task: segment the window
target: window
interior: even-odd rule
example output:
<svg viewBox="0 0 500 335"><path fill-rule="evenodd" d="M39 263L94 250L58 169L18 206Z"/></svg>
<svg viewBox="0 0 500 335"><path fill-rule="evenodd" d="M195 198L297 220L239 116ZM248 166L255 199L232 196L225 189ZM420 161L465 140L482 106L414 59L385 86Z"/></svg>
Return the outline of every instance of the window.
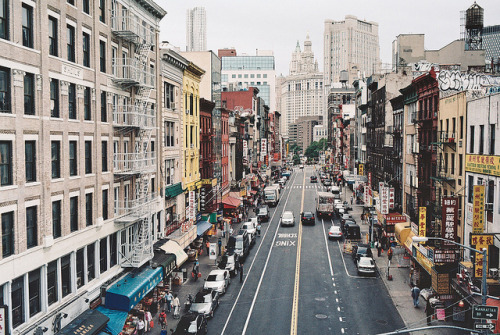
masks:
<svg viewBox="0 0 500 335"><path fill-rule="evenodd" d="M48 24L49 42L49 54L53 56L58 56L58 26L57 19L53 17L49 16Z"/></svg>
<svg viewBox="0 0 500 335"><path fill-rule="evenodd" d="M61 177L60 170L60 141L52 141L51 144L51 162L52 174L52 178L59 178Z"/></svg>
<svg viewBox="0 0 500 335"><path fill-rule="evenodd" d="M26 208L26 225L27 243L27 247L28 249L34 247L38 245L37 224L37 206L33 206Z"/></svg>
<svg viewBox="0 0 500 335"><path fill-rule="evenodd" d="M83 12L90 15L90 0L83 0L82 4L83 6Z"/></svg>
<svg viewBox="0 0 500 335"><path fill-rule="evenodd" d="M23 3L22 8L22 38L23 46L30 48L33 48L33 8Z"/></svg>
<svg viewBox="0 0 500 335"><path fill-rule="evenodd" d="M470 148L469 150L471 154L474 153L474 139L475 135L474 132L475 128L472 124L470 127Z"/></svg>
<svg viewBox="0 0 500 335"><path fill-rule="evenodd" d="M8 40L9 38L9 1L7 0L0 0L0 38Z"/></svg>
<svg viewBox="0 0 500 335"><path fill-rule="evenodd" d="M487 192L487 197L486 202L490 204L493 204L494 200L494 188L495 184L493 180L489 180L491 181L488 181Z"/></svg>
<svg viewBox="0 0 500 335"><path fill-rule="evenodd" d="M10 80L10 71L9 69L0 67L0 112L6 113L10 113L11 112L10 101L10 93L11 89Z"/></svg>
<svg viewBox="0 0 500 335"><path fill-rule="evenodd" d="M70 141L69 144L69 172L70 176L75 176L78 174L77 167L77 141Z"/></svg>
<svg viewBox="0 0 500 335"><path fill-rule="evenodd" d="M103 41L99 41L100 55L100 71L105 73L106 71L106 43Z"/></svg>
<svg viewBox="0 0 500 335"><path fill-rule="evenodd" d="M165 124L165 146L168 147L173 147L175 146L174 141L174 127L175 123L174 122L166 121Z"/></svg>
<svg viewBox="0 0 500 335"><path fill-rule="evenodd" d="M101 91L101 122L107 122L107 94L105 91Z"/></svg>
<svg viewBox="0 0 500 335"><path fill-rule="evenodd" d="M479 143L479 154L483 154L484 152L484 125L480 125Z"/></svg>
<svg viewBox="0 0 500 335"><path fill-rule="evenodd" d="M115 76L116 76L117 73L116 68L117 49L118 48L113 46L112 49L112 75Z"/></svg>
<svg viewBox="0 0 500 335"><path fill-rule="evenodd" d="M108 157L107 153L108 149L107 145L107 141L102 141L102 172L107 172L108 170Z"/></svg>
<svg viewBox="0 0 500 335"><path fill-rule="evenodd" d="M26 141L25 144L25 166L26 182L35 182L36 180L36 141Z"/></svg>
<svg viewBox="0 0 500 335"><path fill-rule="evenodd" d="M108 190L106 189L102 191L102 208L103 214L102 212L103 220L107 220L109 218L108 213Z"/></svg>
<svg viewBox="0 0 500 335"><path fill-rule="evenodd" d="M87 246L87 278L88 282L89 282L95 278L95 244L91 244Z"/></svg>
<svg viewBox="0 0 500 335"><path fill-rule="evenodd" d="M50 87L51 113L51 117L58 118L60 117L59 112L59 81L55 79L50 79Z"/></svg>
<svg viewBox="0 0 500 335"><path fill-rule="evenodd" d="M54 239L60 237L61 237L62 228L61 225L61 200L57 200L52 202L52 223L53 237Z"/></svg>
<svg viewBox="0 0 500 335"><path fill-rule="evenodd" d="M64 297L71 293L71 272L70 259L70 255L67 255L61 258L61 275L62 297Z"/></svg>
<svg viewBox="0 0 500 335"><path fill-rule="evenodd" d="M90 35L84 32L82 35L83 53L83 65L87 67L90 67Z"/></svg>
<svg viewBox="0 0 500 335"><path fill-rule="evenodd" d="M175 160L165 160L165 183L168 187L168 185L172 185L174 182L174 166Z"/></svg>
<svg viewBox="0 0 500 335"><path fill-rule="evenodd" d="M40 272L40 268L35 270L28 273L28 279L29 287L28 285L29 303L29 313L30 317L31 317L42 311L41 310L41 304L40 293L41 289Z"/></svg>
<svg viewBox="0 0 500 335"><path fill-rule="evenodd" d="M12 141L0 141L0 186L13 185L13 167L12 146Z"/></svg>
<svg viewBox="0 0 500 335"><path fill-rule="evenodd" d="M469 203L473 203L473 199L474 193L473 195L474 185L474 177L469 175L468 186L468 201Z"/></svg>
<svg viewBox="0 0 500 335"><path fill-rule="evenodd" d="M194 113L194 97L192 93L190 95L189 101L190 115L193 115Z"/></svg>
<svg viewBox="0 0 500 335"><path fill-rule="evenodd" d="M73 0L67 0L67 3L71 5L75 6L75 1Z"/></svg>
<svg viewBox="0 0 500 335"><path fill-rule="evenodd" d="M47 267L47 294L48 304L49 306L56 302L57 302L58 298L57 279L57 260L50 262Z"/></svg>
<svg viewBox="0 0 500 335"><path fill-rule="evenodd" d="M114 214L116 215L118 214L119 200L119 187L115 187L114 190Z"/></svg>
<svg viewBox="0 0 500 335"><path fill-rule="evenodd" d="M75 57L76 59L75 52L75 29L72 25L67 25L67 57L68 61L75 62Z"/></svg>
<svg viewBox="0 0 500 335"><path fill-rule="evenodd" d="M26 318L25 319L24 306L24 277L22 276L13 280L11 286L11 292L12 314L12 325L14 328L20 325L25 322Z"/></svg>
<svg viewBox="0 0 500 335"><path fill-rule="evenodd" d="M99 20L104 23L106 22L105 17L105 0L99 0Z"/></svg>
<svg viewBox="0 0 500 335"><path fill-rule="evenodd" d="M117 264L117 233L115 233L109 236L110 252L110 268Z"/></svg>
<svg viewBox="0 0 500 335"><path fill-rule="evenodd" d="M93 224L93 194L91 193L87 193L85 196L85 204L86 206L85 211L86 217L86 226L92 226Z"/></svg>
<svg viewBox="0 0 500 335"><path fill-rule="evenodd" d="M454 175L455 173L455 154L453 153L451 153L451 174Z"/></svg>
<svg viewBox="0 0 500 335"><path fill-rule="evenodd" d="M174 101L174 86L168 83L164 83L164 107L169 109L173 107L172 105Z"/></svg>
<svg viewBox="0 0 500 335"><path fill-rule="evenodd" d="M91 92L90 87L85 87L84 90L84 120L91 120Z"/></svg>
<svg viewBox="0 0 500 335"><path fill-rule="evenodd" d="M85 141L85 173L88 174L92 173L92 142L90 141Z"/></svg>
<svg viewBox="0 0 500 335"><path fill-rule="evenodd" d="M9 256L14 254L14 212L12 211L10 212L4 213L1 215L2 227L2 257L5 258Z"/></svg>
<svg viewBox="0 0 500 335"><path fill-rule="evenodd" d="M77 118L76 111L76 85L74 84L69 84L68 89L68 115L69 119L75 119Z"/></svg>
<svg viewBox="0 0 500 335"><path fill-rule="evenodd" d="M78 196L74 196L70 198L70 228L71 232L77 231L79 227L78 216L79 210L78 200Z"/></svg>
<svg viewBox="0 0 500 335"><path fill-rule="evenodd" d="M35 94L34 87L34 75L29 73L26 73L24 77L24 114L27 115L33 115L35 114L35 110L34 95Z"/></svg>
<svg viewBox="0 0 500 335"><path fill-rule="evenodd" d="M101 240L100 239L99 248L100 268L100 273L104 273L107 269L107 239L105 238Z"/></svg>
<svg viewBox="0 0 500 335"><path fill-rule="evenodd" d="M84 275L84 248L77 250L76 255L76 284L77 288L79 288L83 286L85 282Z"/></svg>
<svg viewBox="0 0 500 335"><path fill-rule="evenodd" d="M490 136L489 151L489 155L495 155L495 124L490 124Z"/></svg>
<svg viewBox="0 0 500 335"><path fill-rule="evenodd" d="M458 170L459 176L462 176L463 164L463 155L461 154L459 154L459 172Z"/></svg>

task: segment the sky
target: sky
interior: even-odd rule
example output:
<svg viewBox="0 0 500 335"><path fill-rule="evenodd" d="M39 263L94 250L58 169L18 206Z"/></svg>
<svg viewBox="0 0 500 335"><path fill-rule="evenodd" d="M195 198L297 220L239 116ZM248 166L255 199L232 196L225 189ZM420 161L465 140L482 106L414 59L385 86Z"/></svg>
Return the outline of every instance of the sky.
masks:
<svg viewBox="0 0 500 335"><path fill-rule="evenodd" d="M184 51L186 44L186 9L200 6L205 7L207 15L207 48L216 52L222 48L236 48L238 54L255 55L256 50L273 50L275 57L276 74L288 75L291 56L298 40L303 50L303 43L308 33L312 42L312 47L321 72L323 68L323 45L324 21L328 19L340 21L347 15L353 15L363 20L376 22L379 26L380 57L383 63L390 63L392 42L397 35L411 33L425 34L425 49L438 49L460 37L460 11L465 10L473 4L473 0L421 0L417 1L399 0L359 0L355 1L337 0L255 0L251 1L239 0L155 0L168 12L160 24L160 41L166 41ZM479 0L478 4L484 8L484 26L500 24L500 0Z"/></svg>

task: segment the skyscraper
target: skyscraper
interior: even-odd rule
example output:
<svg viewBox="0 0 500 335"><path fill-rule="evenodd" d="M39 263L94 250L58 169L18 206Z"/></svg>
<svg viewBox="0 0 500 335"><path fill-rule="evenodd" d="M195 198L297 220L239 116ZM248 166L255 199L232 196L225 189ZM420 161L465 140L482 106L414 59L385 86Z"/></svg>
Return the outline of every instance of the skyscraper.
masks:
<svg viewBox="0 0 500 335"><path fill-rule="evenodd" d="M206 22L206 12L204 7L195 7L195 8L187 10L186 29L186 51L207 51Z"/></svg>
<svg viewBox="0 0 500 335"><path fill-rule="evenodd" d="M343 21L325 20L324 41L324 63L325 85L329 85L333 82L338 82L340 71L345 70L349 72L349 83L352 82L358 71L366 76L377 73L380 67L380 55L378 29L378 23L360 20L356 16L347 15Z"/></svg>

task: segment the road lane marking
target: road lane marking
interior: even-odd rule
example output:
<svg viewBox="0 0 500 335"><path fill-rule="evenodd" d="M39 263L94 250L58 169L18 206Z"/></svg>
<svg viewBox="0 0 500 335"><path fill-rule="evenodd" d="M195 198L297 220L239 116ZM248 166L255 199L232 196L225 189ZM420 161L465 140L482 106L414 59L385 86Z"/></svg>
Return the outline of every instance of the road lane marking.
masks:
<svg viewBox="0 0 500 335"><path fill-rule="evenodd" d="M290 335L297 335L298 312L299 300L299 294L300 272L301 245L302 233L302 224L299 220L299 225L298 240L296 262L295 279L293 299L292 308L291 324ZM301 214L303 211L305 191L305 188L302 188L302 194L300 212ZM303 181L303 185L305 185L305 174L304 172Z"/></svg>
<svg viewBox="0 0 500 335"><path fill-rule="evenodd" d="M333 271L331 258L328 245L328 240L326 236L325 228L324 219L322 219L323 231L324 238L326 247L327 254L329 267L331 276L333 277Z"/></svg>
<svg viewBox="0 0 500 335"><path fill-rule="evenodd" d="M222 330L221 335L223 335L226 329L231 318L233 312L239 300L241 294L246 283L247 278L248 278L261 247L263 243L264 239L268 232L271 225L268 224L262 239L260 241L259 247L256 252L243 283L240 289L233 305L229 314ZM255 302L264 274L266 270L267 266L273 246L276 239L277 233L279 229L279 225L278 223L275 233L266 261L265 266L260 279L252 304L251 309L247 318L244 331L245 331ZM271 217L270 223L272 223L275 215L278 211L277 207L276 209ZM285 201L285 207L288 200L289 196L291 192L290 190ZM296 173L293 177L292 184L295 180L297 175ZM241 334L245 334L244 332Z"/></svg>

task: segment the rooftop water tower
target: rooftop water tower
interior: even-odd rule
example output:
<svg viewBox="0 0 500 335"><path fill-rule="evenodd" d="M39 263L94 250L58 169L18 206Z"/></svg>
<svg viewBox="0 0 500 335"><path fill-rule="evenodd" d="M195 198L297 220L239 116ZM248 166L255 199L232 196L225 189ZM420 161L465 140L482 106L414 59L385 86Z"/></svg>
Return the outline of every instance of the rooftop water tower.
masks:
<svg viewBox="0 0 500 335"><path fill-rule="evenodd" d="M482 31L484 24L484 9L474 2L474 4L468 8L465 12L465 45L466 50L482 50Z"/></svg>

